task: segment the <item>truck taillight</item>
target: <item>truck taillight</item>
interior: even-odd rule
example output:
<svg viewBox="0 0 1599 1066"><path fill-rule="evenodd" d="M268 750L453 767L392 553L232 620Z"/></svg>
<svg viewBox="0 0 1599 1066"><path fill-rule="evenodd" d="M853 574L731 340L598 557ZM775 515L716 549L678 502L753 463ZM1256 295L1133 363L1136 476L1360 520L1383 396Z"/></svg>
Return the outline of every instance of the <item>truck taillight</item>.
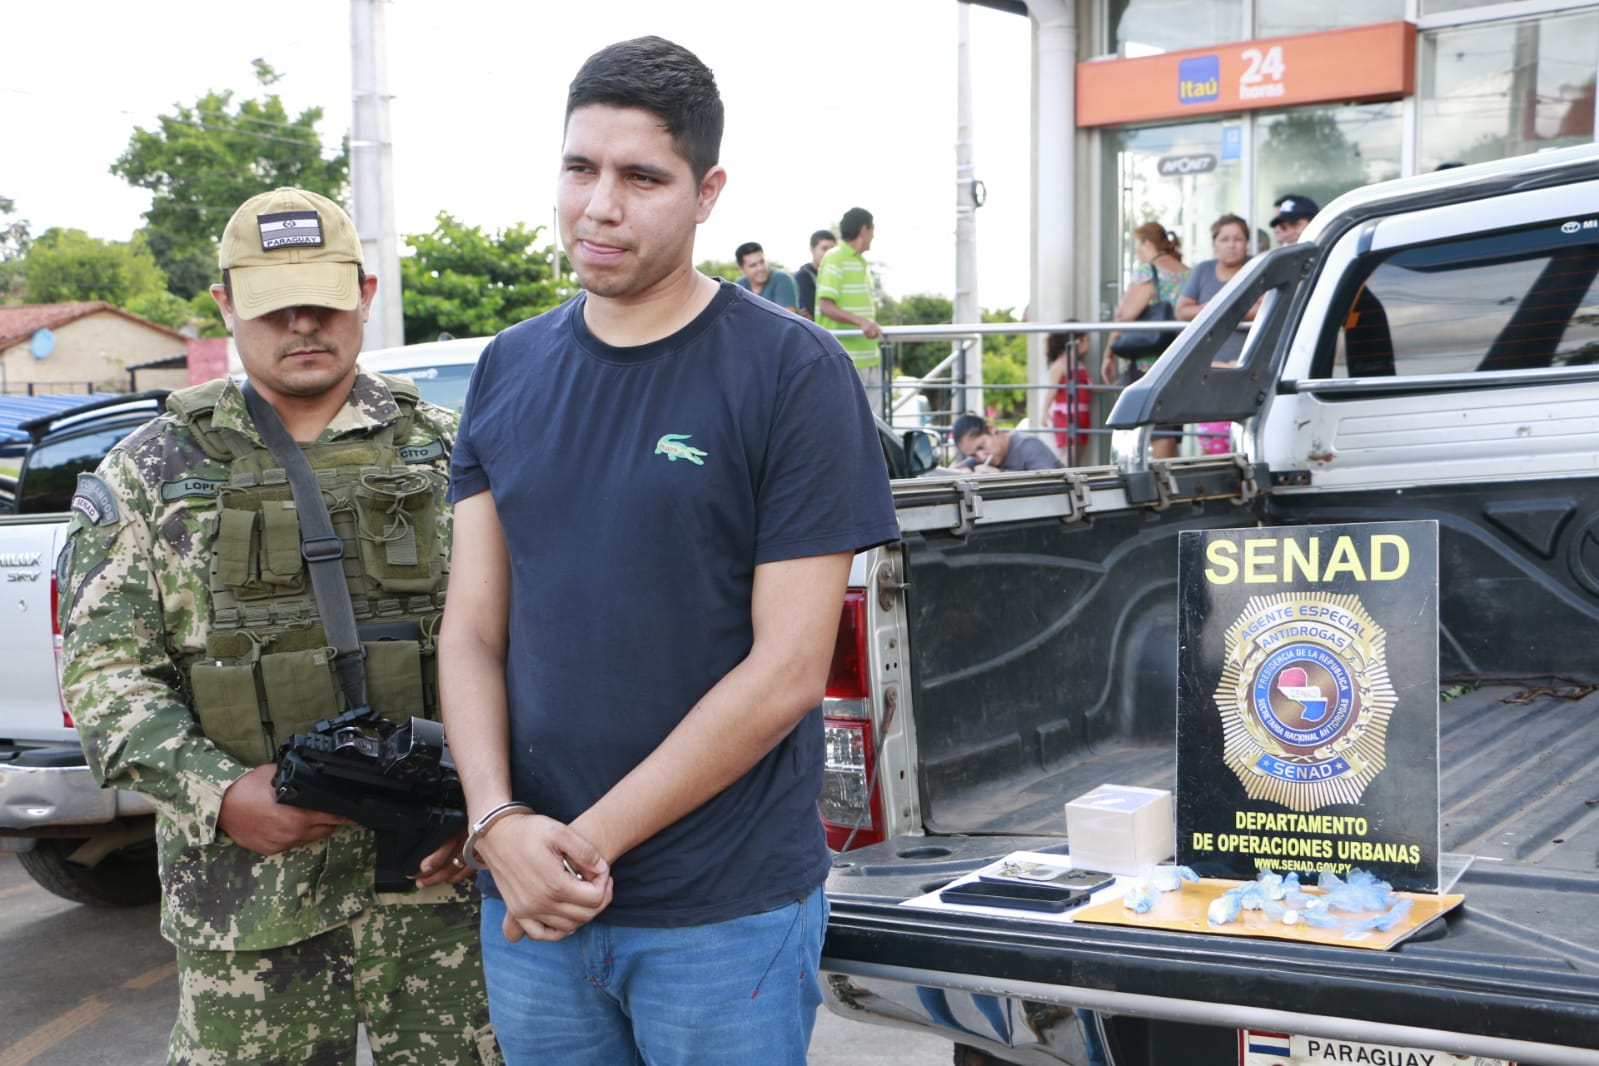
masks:
<svg viewBox="0 0 1599 1066"><path fill-rule="evenodd" d="M75 725L65 703L64 696L60 688L61 662L63 646L59 615L57 578L52 567L49 592L53 647L56 671L58 698L60 702L63 724L66 728L71 728Z"/></svg>
<svg viewBox="0 0 1599 1066"><path fill-rule="evenodd" d="M847 591L823 702L825 742L824 780L819 806L830 848L844 850L882 841L881 803L873 788L876 756L870 712L870 684L865 590L853 588Z"/></svg>

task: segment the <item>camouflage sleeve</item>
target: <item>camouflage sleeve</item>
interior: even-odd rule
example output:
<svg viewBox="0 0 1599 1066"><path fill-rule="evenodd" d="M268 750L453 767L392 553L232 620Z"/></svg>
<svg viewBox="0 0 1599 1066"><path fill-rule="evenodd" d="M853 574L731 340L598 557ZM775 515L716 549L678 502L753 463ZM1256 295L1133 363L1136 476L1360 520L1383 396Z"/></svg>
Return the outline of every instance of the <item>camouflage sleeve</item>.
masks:
<svg viewBox="0 0 1599 1066"><path fill-rule="evenodd" d="M178 588L175 571L149 518L154 512L154 500L131 457L120 446L110 452L93 477L81 477L66 542L57 566L63 641L62 691L83 743L89 766L104 786L128 789L151 797L186 843L197 846L214 841L223 792L248 768L213 745L202 734L187 705L180 669L168 651L163 586Z"/></svg>
<svg viewBox="0 0 1599 1066"><path fill-rule="evenodd" d="M437 438L443 446L442 462L436 466L447 478L459 428L460 416L454 410L423 401L418 406L410 440L415 443ZM438 498L438 534L445 549L447 561L452 545L452 508L445 493L441 492Z"/></svg>

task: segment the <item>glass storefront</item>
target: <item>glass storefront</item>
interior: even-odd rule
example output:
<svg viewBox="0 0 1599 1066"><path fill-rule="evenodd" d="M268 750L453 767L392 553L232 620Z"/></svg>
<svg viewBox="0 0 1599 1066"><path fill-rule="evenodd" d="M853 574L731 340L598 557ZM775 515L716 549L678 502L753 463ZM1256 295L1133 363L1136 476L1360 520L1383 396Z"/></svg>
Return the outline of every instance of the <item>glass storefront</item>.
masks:
<svg viewBox="0 0 1599 1066"><path fill-rule="evenodd" d="M1272 0L1268 3L1257 3L1256 37L1284 36L1399 20L1405 17L1405 0L1349 0L1331 5L1322 0Z"/></svg>
<svg viewBox="0 0 1599 1066"><path fill-rule="evenodd" d="M1203 47L1244 39L1247 35L1242 0L1109 0L1109 16L1114 52L1124 56L1141 56L1159 52Z"/></svg>
<svg viewBox="0 0 1599 1066"><path fill-rule="evenodd" d="M1109 318L1136 267L1130 231L1146 222L1157 221L1180 238L1185 262L1191 265L1212 256L1209 226L1221 213L1237 212L1243 200L1241 153L1241 128L1238 122L1214 120L1106 131L1105 140L1103 188L1116 195L1106 197L1105 237L1100 252L1101 277L1105 279L1098 301L1103 318Z"/></svg>
<svg viewBox="0 0 1599 1066"><path fill-rule="evenodd" d="M1594 141L1595 79L1599 66L1599 12L1591 11L1542 18L1474 24L1428 31L1421 36L1417 94L1419 105L1418 169L1426 172L1444 163L1469 163L1498 159L1548 148Z"/></svg>
<svg viewBox="0 0 1599 1066"><path fill-rule="evenodd" d="M1259 115L1255 121L1257 172L1254 224L1263 229L1269 224L1272 202L1287 194L1307 196L1324 206L1338 195L1361 186L1398 177L1401 171L1402 106L1398 101L1367 104L1316 106Z"/></svg>

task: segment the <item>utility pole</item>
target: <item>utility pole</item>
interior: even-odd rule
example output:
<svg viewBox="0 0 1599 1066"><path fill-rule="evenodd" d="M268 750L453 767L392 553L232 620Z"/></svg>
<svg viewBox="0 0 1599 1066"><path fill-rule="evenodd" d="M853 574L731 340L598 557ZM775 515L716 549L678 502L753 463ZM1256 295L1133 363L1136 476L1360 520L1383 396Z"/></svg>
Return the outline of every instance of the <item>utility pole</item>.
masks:
<svg viewBox="0 0 1599 1066"><path fill-rule="evenodd" d="M362 243L365 270L379 278L379 285L365 332L367 350L403 344L402 298L397 237L393 213L393 166L387 82L385 10L390 0L350 0L350 28L352 75L352 106L351 169L353 192L353 219Z"/></svg>
<svg viewBox="0 0 1599 1066"><path fill-rule="evenodd" d="M980 319L977 277L976 240L976 212L985 198L982 185L974 176L969 26L969 4L958 3L958 61L956 171L956 273L953 318L956 323L977 323ZM967 409L984 416L982 343L980 337L974 342L955 341L956 348L969 345L956 365L961 368L962 389L952 394L952 417Z"/></svg>

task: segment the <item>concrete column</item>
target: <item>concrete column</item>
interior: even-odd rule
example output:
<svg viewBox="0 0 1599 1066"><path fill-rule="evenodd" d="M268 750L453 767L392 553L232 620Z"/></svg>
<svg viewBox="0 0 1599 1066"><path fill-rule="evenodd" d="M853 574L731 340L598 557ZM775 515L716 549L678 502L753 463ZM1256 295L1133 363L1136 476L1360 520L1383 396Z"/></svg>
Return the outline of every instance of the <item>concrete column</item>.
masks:
<svg viewBox="0 0 1599 1066"><path fill-rule="evenodd" d="M352 90L351 176L353 193L352 216L362 243L365 270L379 278L378 290L366 328L364 348L368 350L403 345L402 297L397 235L394 217L392 143L388 109L385 10L390 0L350 0L350 20Z"/></svg>
<svg viewBox="0 0 1599 1066"><path fill-rule="evenodd" d="M1074 320L1075 264L1082 250L1076 247L1075 68L1077 49L1077 21L1073 0L1026 0L1034 26L1032 109L1033 128L1031 257L1033 264L1029 319L1037 323ZM1042 334L1029 337L1029 381L1042 382L1046 367ZM1049 399L1044 389L1029 392L1028 414L1031 425L1043 426Z"/></svg>

